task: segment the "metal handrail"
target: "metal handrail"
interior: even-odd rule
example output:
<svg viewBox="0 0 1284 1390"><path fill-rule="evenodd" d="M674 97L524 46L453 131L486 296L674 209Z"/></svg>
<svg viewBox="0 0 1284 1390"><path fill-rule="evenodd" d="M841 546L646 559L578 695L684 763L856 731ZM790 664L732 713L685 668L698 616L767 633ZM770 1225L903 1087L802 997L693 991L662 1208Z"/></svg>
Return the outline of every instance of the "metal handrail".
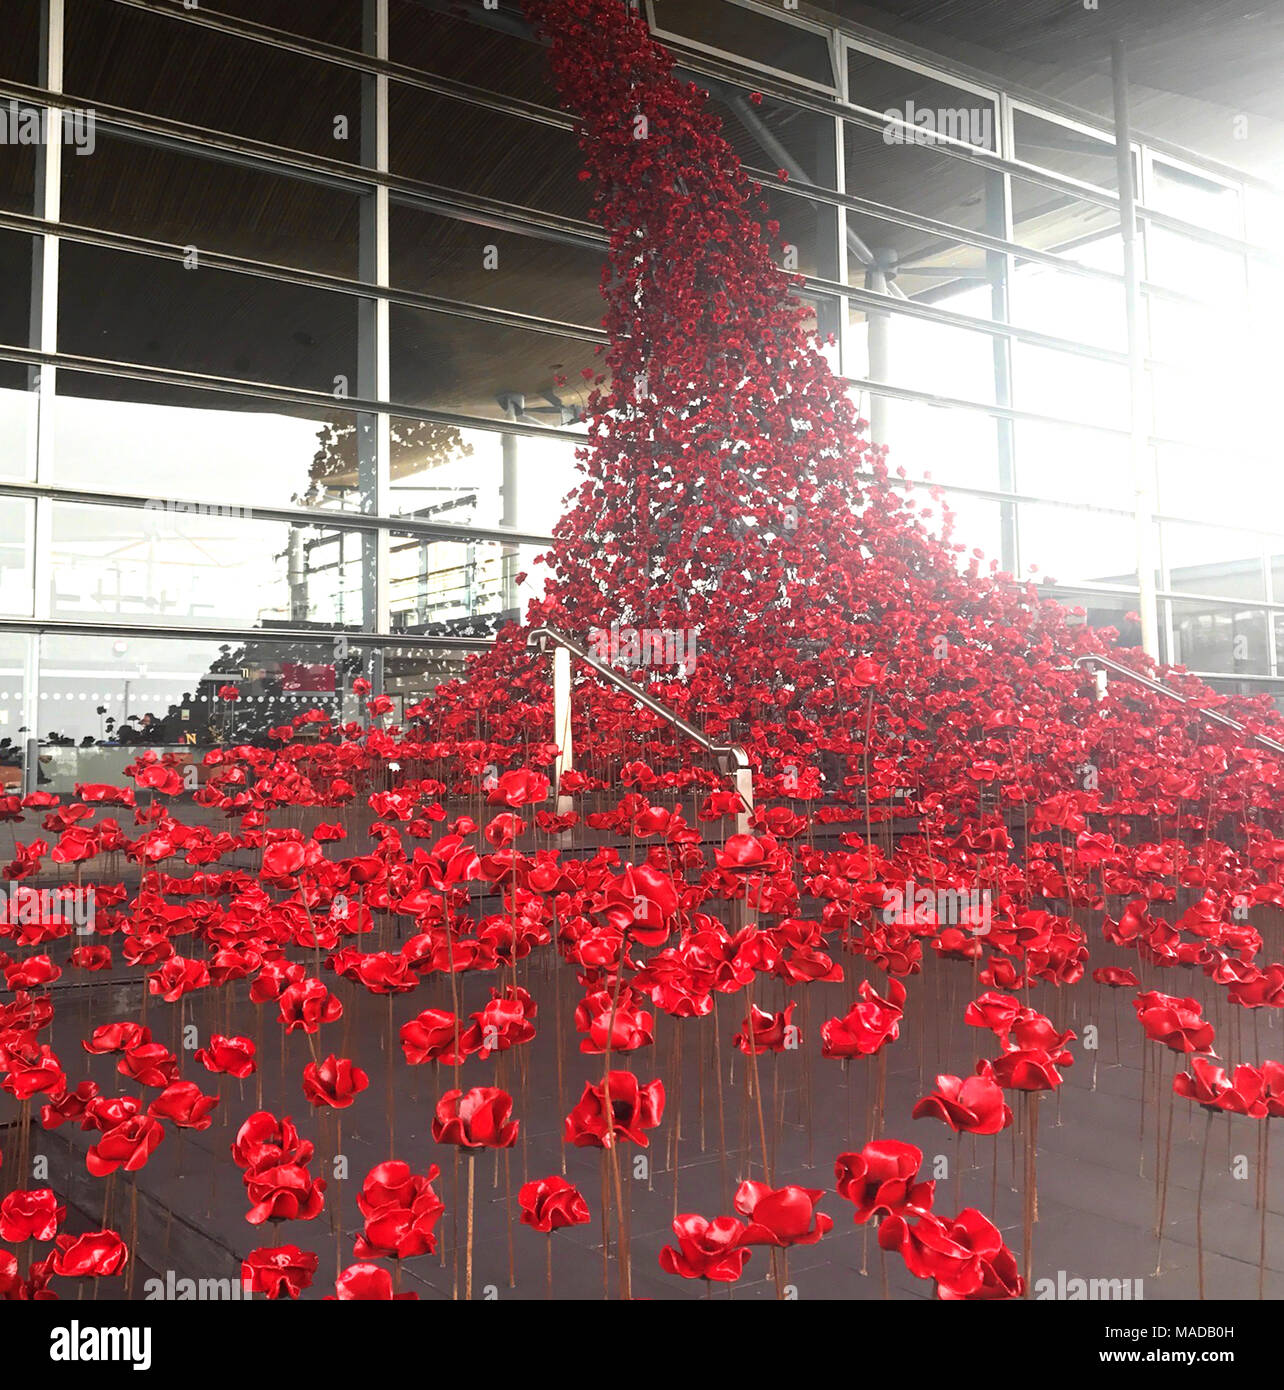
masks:
<svg viewBox="0 0 1284 1390"><path fill-rule="evenodd" d="M1072 666L1076 670L1092 665L1101 669L1098 687L1098 699L1105 693L1104 671L1112 671L1148 690L1191 708L1206 719L1254 741L1260 746L1277 753L1284 754L1284 745L1264 735L1251 732L1242 724L1226 715L1199 705L1192 700L1169 687L1111 658L1097 655L1083 655L1074 659Z"/></svg>
<svg viewBox="0 0 1284 1390"><path fill-rule="evenodd" d="M574 765L570 726L570 677L569 656L574 656L589 666L603 678L721 762L724 770L732 779L744 806L737 816L737 833L749 833L749 819L754 806L752 769L746 749L739 744L717 744L695 726L564 634L551 627L546 626L531 630L527 638L527 648L546 652L553 646L554 719L559 753L556 763L555 794L560 797L561 776Z"/></svg>

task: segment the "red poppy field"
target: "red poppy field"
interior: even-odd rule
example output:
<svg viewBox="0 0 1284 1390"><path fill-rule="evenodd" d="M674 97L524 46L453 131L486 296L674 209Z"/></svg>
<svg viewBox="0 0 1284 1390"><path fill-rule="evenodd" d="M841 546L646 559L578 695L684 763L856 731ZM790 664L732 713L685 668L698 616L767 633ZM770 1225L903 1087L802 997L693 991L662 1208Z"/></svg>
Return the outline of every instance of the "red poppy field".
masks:
<svg viewBox="0 0 1284 1390"><path fill-rule="evenodd" d="M796 278L779 270L780 230L698 92L617 0L531 0L611 249L602 287L609 344L591 381L581 483L556 531L546 595L466 671L391 722L392 700L357 682L367 719L342 725L309 710L260 745L214 748L195 793L165 758L140 754L126 784L2 798L9 910L0 930L0 1298L21 1300L192 1297L387 1299L604 1298L947 1299L1279 1297L1284 1289L1269 1123L1284 1112L1284 840L1279 801L1284 723L1267 701L1224 697L1114 641L969 550L934 496L902 487L824 359ZM645 670L649 695L719 746L743 748L754 773L751 807L716 758L580 662L568 738L555 722L551 660L527 641L541 627L588 646L592 631L699 634L691 662ZM1096 682L1094 656L1162 681L1185 702L1122 678ZM93 905L89 926L56 909L63 900ZM200 1294L200 1281L227 1281L233 1295Z"/></svg>

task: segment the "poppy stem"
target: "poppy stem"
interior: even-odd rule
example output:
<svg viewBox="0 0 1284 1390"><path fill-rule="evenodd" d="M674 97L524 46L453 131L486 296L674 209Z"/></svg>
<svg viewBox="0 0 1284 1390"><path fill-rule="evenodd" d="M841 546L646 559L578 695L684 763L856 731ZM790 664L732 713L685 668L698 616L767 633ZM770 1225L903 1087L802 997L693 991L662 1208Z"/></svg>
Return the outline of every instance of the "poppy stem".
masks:
<svg viewBox="0 0 1284 1390"><path fill-rule="evenodd" d="M1264 1299L1264 1280L1269 1182L1269 1125L1270 1115L1262 1119L1263 1135L1261 1173L1261 1193L1262 1191L1259 1248L1258 1295L1259 1301Z"/></svg>
<svg viewBox="0 0 1284 1390"><path fill-rule="evenodd" d="M468 1159L466 1222L465 1291L465 1301L471 1301L472 1293L473 1265L474 1209L475 1159L470 1151Z"/></svg>
<svg viewBox="0 0 1284 1390"><path fill-rule="evenodd" d="M1197 1192L1196 1221L1197 1265L1198 1273L1198 1297L1201 1301L1205 1298L1204 1281L1203 1240L1203 1198L1209 1142L1214 1111L1211 1107L1206 1107L1206 1124L1204 1140L1202 1148L1200 1177Z"/></svg>

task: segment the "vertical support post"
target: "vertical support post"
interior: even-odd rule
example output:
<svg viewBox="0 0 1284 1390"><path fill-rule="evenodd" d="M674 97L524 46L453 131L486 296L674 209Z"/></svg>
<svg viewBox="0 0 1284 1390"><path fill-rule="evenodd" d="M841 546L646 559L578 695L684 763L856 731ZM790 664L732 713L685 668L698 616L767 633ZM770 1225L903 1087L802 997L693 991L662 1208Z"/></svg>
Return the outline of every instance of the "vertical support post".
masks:
<svg viewBox="0 0 1284 1390"><path fill-rule="evenodd" d="M869 372L870 380L877 382L889 382L891 370L891 315L886 311L871 309L867 312ZM875 293L888 294L891 276L894 272L895 252L888 248L876 248L872 263L866 268L866 288ZM890 407L889 397L871 391L869 418L870 422L870 438L874 444L887 445Z"/></svg>
<svg viewBox="0 0 1284 1390"><path fill-rule="evenodd" d="M514 529L518 528L520 515L519 496L518 456L519 436L513 432L504 432L501 436L502 473L501 482L501 522L503 526ZM501 555L502 584L501 589L502 612L520 615L516 578L519 566L519 551L515 545L503 545ZM525 406L524 398L516 393L508 393L500 398L509 422L516 423Z"/></svg>
<svg viewBox="0 0 1284 1390"><path fill-rule="evenodd" d="M570 652L559 644L554 646L552 660L554 699L554 740L558 749L554 767L554 792L557 814L564 814L572 808L571 798L561 792L563 773L572 769L574 757L571 716L572 712L572 684Z"/></svg>
<svg viewBox="0 0 1284 1390"><path fill-rule="evenodd" d="M382 404L390 401L390 323L388 302L385 298L358 299L358 396ZM357 417L358 481L361 511L386 516L390 510L391 434L389 413L385 410ZM370 188L361 199L359 231L359 273L362 280L379 288L390 286L389 223L389 189L381 185ZM371 633L390 630L390 551L388 531L382 529L362 535L363 628ZM361 122L362 164L378 174L389 172L389 82L384 74L365 74L362 79ZM364 52L386 62L388 55L388 0L364 0ZM369 675L375 694L384 691L383 651L371 652Z"/></svg>
<svg viewBox="0 0 1284 1390"><path fill-rule="evenodd" d="M60 237L48 230L34 237L30 311L30 345L37 351L53 355L58 349ZM46 139L37 146L33 215L53 225L60 223L64 117L61 108L47 107ZM34 475L38 484L52 481L54 464L57 367L43 363L28 370L34 427ZM62 95L64 85L65 0L44 0L41 7L37 85L53 95ZM41 638L37 633L28 640L24 677L22 722L28 732L24 747L23 792L35 791L38 782ZM32 613L35 618L49 617L52 594L52 503L46 498L33 500L32 549Z"/></svg>
<svg viewBox="0 0 1284 1390"><path fill-rule="evenodd" d="M1142 294L1137 233L1136 198L1131 143L1127 69L1123 40L1112 40L1112 72L1114 107L1114 126L1126 300L1131 417L1131 447L1140 617L1143 649L1154 659L1159 657L1154 520L1154 467L1149 444L1150 428L1146 371L1146 327Z"/></svg>
<svg viewBox="0 0 1284 1390"><path fill-rule="evenodd" d="M740 797L742 805L736 816L736 833L746 835L751 833L750 823L754 809L754 790L752 769L746 753L742 748L734 747L730 755L730 770L734 787Z"/></svg>
<svg viewBox="0 0 1284 1390"><path fill-rule="evenodd" d="M989 234L1009 242L1013 240L1010 174L997 172L985 175L986 229ZM996 322L1010 323L1012 259L1007 252L986 251L986 265L991 287L991 313ZM1001 492L1017 491L1017 470L1014 421L1004 417L995 417L997 484ZM1000 567L1014 576L1020 573L1019 531L1015 503L1000 502ZM1009 408L1013 405L1012 356L1011 340L1007 336L995 334L992 340L996 405ZM1007 137L1010 110L1003 101L999 106L999 153L1011 158Z"/></svg>

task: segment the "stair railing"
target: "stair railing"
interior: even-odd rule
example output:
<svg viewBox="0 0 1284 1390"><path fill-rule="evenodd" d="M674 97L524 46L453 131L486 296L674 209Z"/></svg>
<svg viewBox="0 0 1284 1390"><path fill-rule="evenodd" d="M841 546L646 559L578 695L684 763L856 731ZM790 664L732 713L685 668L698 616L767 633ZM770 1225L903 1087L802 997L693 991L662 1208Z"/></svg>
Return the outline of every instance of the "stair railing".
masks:
<svg viewBox="0 0 1284 1390"><path fill-rule="evenodd" d="M1205 708L1171 688L1111 658L1097 655L1085 655L1075 658L1072 664L1074 669L1097 668L1097 699L1104 697L1108 680L1107 672L1113 672L1151 692L1193 709L1208 721L1217 724L1253 741L1262 747L1279 754L1284 754L1284 745L1264 735L1250 732L1243 724L1217 711Z"/></svg>
<svg viewBox="0 0 1284 1390"><path fill-rule="evenodd" d="M742 803L736 817L736 833L748 834L754 805L753 774L747 751L739 744L717 744L695 726L561 632L546 626L534 630L528 635L527 648L552 653L554 704L554 738L559 750L555 764L554 793L557 798L559 813L564 810L561 789L563 774L573 768L573 744L571 730L571 656L575 657L590 667L599 675L716 759L723 774L729 776Z"/></svg>

